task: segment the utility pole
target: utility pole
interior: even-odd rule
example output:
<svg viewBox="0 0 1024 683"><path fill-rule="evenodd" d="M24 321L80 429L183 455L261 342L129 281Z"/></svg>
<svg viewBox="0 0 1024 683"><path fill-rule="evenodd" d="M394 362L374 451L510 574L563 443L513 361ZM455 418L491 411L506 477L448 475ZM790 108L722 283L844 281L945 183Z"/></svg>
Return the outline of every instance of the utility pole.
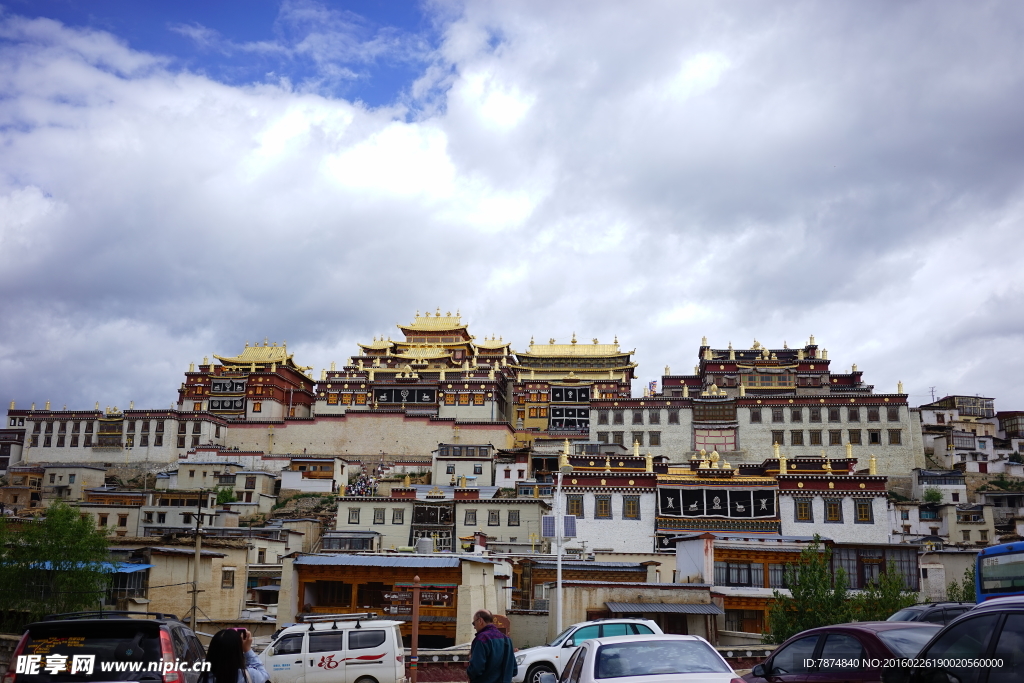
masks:
<svg viewBox="0 0 1024 683"><path fill-rule="evenodd" d="M932 386L931 388L930 386L931 398L931 402L935 403L935 388L937 387Z"/></svg>
<svg viewBox="0 0 1024 683"><path fill-rule="evenodd" d="M199 588L200 563L202 544L200 526L201 528L201 514L203 498L205 494L204 490L200 490L197 499L197 511L196 516L195 539L194 564L193 569L191 614L190 627L194 633L196 630L198 608L197 603Z"/></svg>

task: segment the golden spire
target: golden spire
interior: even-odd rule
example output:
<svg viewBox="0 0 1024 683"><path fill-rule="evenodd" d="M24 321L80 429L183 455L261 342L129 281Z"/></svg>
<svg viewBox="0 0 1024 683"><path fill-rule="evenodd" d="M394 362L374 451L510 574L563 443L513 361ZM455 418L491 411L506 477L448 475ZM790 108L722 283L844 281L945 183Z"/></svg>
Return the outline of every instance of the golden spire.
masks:
<svg viewBox="0 0 1024 683"><path fill-rule="evenodd" d="M574 331L572 335L571 342L572 344L576 344L577 342L577 341L575 333Z"/></svg>
<svg viewBox="0 0 1024 683"><path fill-rule="evenodd" d="M605 471L611 471L611 467L610 456L606 456L605 469Z"/></svg>
<svg viewBox="0 0 1024 683"><path fill-rule="evenodd" d="M778 453L779 467L779 474L782 475L787 474L787 459L784 454Z"/></svg>
<svg viewBox="0 0 1024 683"><path fill-rule="evenodd" d="M702 340L701 345L704 346L708 346L708 340L706 336L702 336Z"/></svg>
<svg viewBox="0 0 1024 683"><path fill-rule="evenodd" d="M639 457L640 455L640 448L638 440L634 440L633 449L633 453L634 457Z"/></svg>
<svg viewBox="0 0 1024 683"><path fill-rule="evenodd" d="M780 446L778 442L774 442L776 443L773 443L773 450L774 456L777 460L780 456Z"/></svg>
<svg viewBox="0 0 1024 683"><path fill-rule="evenodd" d="M652 454L648 451L645 457L645 471L649 473L653 472L653 458Z"/></svg>
<svg viewBox="0 0 1024 683"><path fill-rule="evenodd" d="M897 394L904 394L904 387L902 381L899 381L898 384L897 390Z"/></svg>
<svg viewBox="0 0 1024 683"><path fill-rule="evenodd" d="M876 462L876 456L871 453L869 461L869 475L877 475Z"/></svg>
<svg viewBox="0 0 1024 683"><path fill-rule="evenodd" d="M852 451L852 444L848 443L847 443L845 447L846 453L846 457L851 460L853 456Z"/></svg>

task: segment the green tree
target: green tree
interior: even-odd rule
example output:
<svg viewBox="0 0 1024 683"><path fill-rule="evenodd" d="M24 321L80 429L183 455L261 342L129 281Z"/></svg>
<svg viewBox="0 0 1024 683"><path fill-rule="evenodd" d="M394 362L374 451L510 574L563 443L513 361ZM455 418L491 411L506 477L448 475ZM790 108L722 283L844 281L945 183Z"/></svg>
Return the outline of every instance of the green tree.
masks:
<svg viewBox="0 0 1024 683"><path fill-rule="evenodd" d="M233 490L229 488L217 488L216 504L220 505L228 503L237 502L237 498L234 494Z"/></svg>
<svg viewBox="0 0 1024 683"><path fill-rule="evenodd" d="M923 501L926 503L936 504L941 503L943 498L941 490L933 487L925 488L923 495Z"/></svg>
<svg viewBox="0 0 1024 683"><path fill-rule="evenodd" d="M890 560L885 571L881 573L877 579L868 583L862 591L852 599L851 604L853 616L857 621L883 621L896 612L917 602L917 594L905 588L904 575L898 570L894 561Z"/></svg>
<svg viewBox="0 0 1024 683"><path fill-rule="evenodd" d="M58 500L48 508L44 519L33 522L24 521L19 532L11 528L7 519L0 520L0 607L9 622L36 619L48 613L75 611L98 606L109 582L109 557L106 535L95 527L91 517L82 517L76 509Z"/></svg>
<svg viewBox="0 0 1024 683"><path fill-rule="evenodd" d="M962 582L952 579L947 588L947 600L957 602L965 602L972 603L976 602L975 567L972 563L965 571L963 577Z"/></svg>
<svg viewBox="0 0 1024 683"><path fill-rule="evenodd" d="M763 637L766 643L781 643L791 636L804 630L821 626L847 622L851 620L851 604L848 598L848 581L844 570L840 567L833 576L831 569L831 550L821 545L820 538L816 535L814 541L801 552L797 564L788 564L785 569L785 581L791 592L791 597L785 595L778 589L774 590L769 612L768 631Z"/></svg>

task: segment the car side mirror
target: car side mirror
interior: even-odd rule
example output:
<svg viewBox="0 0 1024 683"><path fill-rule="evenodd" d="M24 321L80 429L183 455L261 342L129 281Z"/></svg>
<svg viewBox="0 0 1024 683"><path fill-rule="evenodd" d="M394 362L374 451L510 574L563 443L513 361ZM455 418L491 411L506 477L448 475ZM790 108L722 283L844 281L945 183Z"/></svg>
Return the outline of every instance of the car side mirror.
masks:
<svg viewBox="0 0 1024 683"><path fill-rule="evenodd" d="M768 673L768 672L764 664L759 664L752 668L751 674L755 676L761 678L766 678Z"/></svg>
<svg viewBox="0 0 1024 683"><path fill-rule="evenodd" d="M266 656L272 656L274 655L274 651L273 647L268 646L265 652Z"/></svg>
<svg viewBox="0 0 1024 683"><path fill-rule="evenodd" d="M557 679L554 673L545 672L540 675L538 683L556 683Z"/></svg>
<svg viewBox="0 0 1024 683"><path fill-rule="evenodd" d="M573 639L567 639L563 644L562 648L574 647L575 643Z"/></svg>

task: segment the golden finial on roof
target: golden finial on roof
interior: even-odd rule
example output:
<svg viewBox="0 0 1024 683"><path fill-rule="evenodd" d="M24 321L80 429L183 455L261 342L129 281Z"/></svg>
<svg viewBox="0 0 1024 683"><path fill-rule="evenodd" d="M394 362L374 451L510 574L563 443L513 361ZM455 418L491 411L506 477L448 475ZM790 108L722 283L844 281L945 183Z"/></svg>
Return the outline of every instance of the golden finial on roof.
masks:
<svg viewBox="0 0 1024 683"><path fill-rule="evenodd" d="M670 367L669 365L666 365L664 369L664 373L665 375L669 375L671 374Z"/></svg>
<svg viewBox="0 0 1024 683"><path fill-rule="evenodd" d="M245 348L248 348L249 347L249 343L246 339L245 344Z"/></svg>
<svg viewBox="0 0 1024 683"><path fill-rule="evenodd" d="M535 336L531 335L530 344L531 346L534 345L534 337Z"/></svg>
<svg viewBox="0 0 1024 683"><path fill-rule="evenodd" d="M606 456L605 469L605 471L610 471L611 469L611 465L610 456Z"/></svg>
<svg viewBox="0 0 1024 683"><path fill-rule="evenodd" d="M826 459L823 467L825 472L831 474L832 472L831 459Z"/></svg>
<svg viewBox="0 0 1024 683"><path fill-rule="evenodd" d="M271 368L271 372L276 372L277 366L276 362L277 361L273 362Z"/></svg>
<svg viewBox="0 0 1024 683"><path fill-rule="evenodd" d="M856 362L853 365L852 363L852 368L851 372L854 373L855 373L858 371Z"/></svg>
<svg viewBox="0 0 1024 683"><path fill-rule="evenodd" d="M634 457L639 457L640 455L640 448L638 440L635 439L633 445L633 453Z"/></svg>
<svg viewBox="0 0 1024 683"><path fill-rule="evenodd" d="M618 341L617 335L615 335L613 343L616 344L620 343Z"/></svg>
<svg viewBox="0 0 1024 683"><path fill-rule="evenodd" d="M813 334L811 334L809 338L809 341L808 345L815 345L815 338Z"/></svg>
<svg viewBox="0 0 1024 683"><path fill-rule="evenodd" d="M256 372L256 365L254 361L252 362L251 363L250 372Z"/></svg>
<svg viewBox="0 0 1024 683"><path fill-rule="evenodd" d="M549 345L554 345L556 340L554 339L556 338L549 338Z"/></svg>
<svg viewBox="0 0 1024 683"><path fill-rule="evenodd" d="M783 347L784 349L788 349L788 345L787 341L784 340Z"/></svg>
<svg viewBox="0 0 1024 683"><path fill-rule="evenodd" d="M45 403L45 407L44 410L49 411L50 409L50 402L48 399Z"/></svg>
<svg viewBox="0 0 1024 683"><path fill-rule="evenodd" d="M684 384L683 387L683 398L689 398L689 390L688 385Z"/></svg>
<svg viewBox="0 0 1024 683"><path fill-rule="evenodd" d="M718 450L713 450L709 458L711 462L711 468L719 468L718 462L720 458L720 456L717 451Z"/></svg>
<svg viewBox="0 0 1024 683"><path fill-rule="evenodd" d="M702 340L701 345L704 346L708 346L708 341L706 336L702 336Z"/></svg>
<svg viewBox="0 0 1024 683"><path fill-rule="evenodd" d="M739 396L741 397L745 397L745 386L741 384L739 386Z"/></svg>
<svg viewBox="0 0 1024 683"><path fill-rule="evenodd" d="M269 338L267 337L265 337L263 345L265 347L269 346Z"/></svg>
<svg viewBox="0 0 1024 683"><path fill-rule="evenodd" d="M592 338L592 342L595 346L596 345L600 342L598 342L598 338L594 337L596 338Z"/></svg>
<svg viewBox="0 0 1024 683"><path fill-rule="evenodd" d="M195 368L195 364L194 363L190 363L189 368L189 372L194 372Z"/></svg>
<svg viewBox="0 0 1024 683"><path fill-rule="evenodd" d="M823 349L822 352L822 358L823 360L827 360L828 358L828 351L827 349Z"/></svg>
<svg viewBox="0 0 1024 683"><path fill-rule="evenodd" d="M436 317L440 317L440 309L441 308L437 307L436 312ZM450 316L450 313L449 314Z"/></svg>
<svg viewBox="0 0 1024 683"><path fill-rule="evenodd" d="M752 350L756 350L760 349L761 346L757 339L755 338L753 342L752 349Z"/></svg>
<svg viewBox="0 0 1024 683"><path fill-rule="evenodd" d="M577 339L574 331L572 335L571 342L572 344L576 344L577 343Z"/></svg>
<svg viewBox="0 0 1024 683"><path fill-rule="evenodd" d="M645 457L645 472L653 472L653 458L652 454L648 451Z"/></svg>
<svg viewBox="0 0 1024 683"><path fill-rule="evenodd" d="M852 444L848 443L847 443L845 447L846 452L846 456L848 459L852 459L853 455L852 454Z"/></svg>
<svg viewBox="0 0 1024 683"><path fill-rule="evenodd" d="M723 459L722 465L722 469L731 470L732 468L728 461L724 460Z"/></svg>
<svg viewBox="0 0 1024 683"><path fill-rule="evenodd" d="M204 356L203 361L203 365L209 365L209 360L207 356Z"/></svg>
<svg viewBox="0 0 1024 683"><path fill-rule="evenodd" d="M94 409L98 411L100 408L100 407L98 400L95 404L95 408ZM34 403L33 405L33 410L34 408Z"/></svg>
<svg viewBox="0 0 1024 683"><path fill-rule="evenodd" d="M336 369L336 362L332 360L330 370L333 371L337 370Z"/></svg>
<svg viewBox="0 0 1024 683"><path fill-rule="evenodd" d="M876 456L871 453L869 461L869 475L877 475L876 462Z"/></svg>
<svg viewBox="0 0 1024 683"><path fill-rule="evenodd" d="M420 317L420 313L418 309L416 309L415 316L416 318ZM429 312L427 314L429 317Z"/></svg>
<svg viewBox="0 0 1024 683"><path fill-rule="evenodd" d="M327 378L327 373L326 369L322 369L321 374L320 380L324 382Z"/></svg>
<svg viewBox="0 0 1024 683"><path fill-rule="evenodd" d="M14 410L15 408L15 402L13 399L10 403L10 407L9 408L10 410Z"/></svg>
<svg viewBox="0 0 1024 683"><path fill-rule="evenodd" d="M899 381L898 384L897 389L897 393L900 394L904 394L904 387L902 381Z"/></svg>
<svg viewBox="0 0 1024 683"><path fill-rule="evenodd" d="M773 443L773 450L774 456L777 460L780 456L780 446L778 442L774 442L776 443Z"/></svg>
<svg viewBox="0 0 1024 683"><path fill-rule="evenodd" d="M787 459L785 455L780 453L778 456L779 466L779 474L787 474Z"/></svg>

